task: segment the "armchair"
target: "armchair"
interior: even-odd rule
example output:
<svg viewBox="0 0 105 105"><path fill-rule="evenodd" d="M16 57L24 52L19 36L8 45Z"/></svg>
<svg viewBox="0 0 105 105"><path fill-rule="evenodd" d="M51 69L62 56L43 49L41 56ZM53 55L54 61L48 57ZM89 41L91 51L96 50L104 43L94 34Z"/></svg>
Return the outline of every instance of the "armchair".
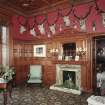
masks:
<svg viewBox="0 0 105 105"><path fill-rule="evenodd" d="M42 83L42 65L30 65L29 70L28 79L27 83Z"/></svg>

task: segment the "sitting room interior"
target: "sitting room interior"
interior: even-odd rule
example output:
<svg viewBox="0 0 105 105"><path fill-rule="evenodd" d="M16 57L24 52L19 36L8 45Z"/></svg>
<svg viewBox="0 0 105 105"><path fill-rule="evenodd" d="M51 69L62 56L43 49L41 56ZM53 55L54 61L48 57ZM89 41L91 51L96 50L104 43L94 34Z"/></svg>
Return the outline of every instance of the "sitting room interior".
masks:
<svg viewBox="0 0 105 105"><path fill-rule="evenodd" d="M0 91L0 104L5 105L98 105L96 101L92 103L87 99L92 96L90 95L102 97L104 100L103 104L100 103L99 105L105 105L105 51L105 0L0 0Z"/></svg>

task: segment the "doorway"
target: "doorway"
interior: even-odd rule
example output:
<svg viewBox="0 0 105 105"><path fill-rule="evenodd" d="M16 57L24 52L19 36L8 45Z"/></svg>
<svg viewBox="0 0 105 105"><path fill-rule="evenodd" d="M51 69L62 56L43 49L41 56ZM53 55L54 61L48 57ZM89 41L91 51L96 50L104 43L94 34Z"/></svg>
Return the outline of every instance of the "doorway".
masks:
<svg viewBox="0 0 105 105"><path fill-rule="evenodd" d="M102 89L103 81L105 81L105 77L104 79L105 75L105 36L97 36L99 37L94 37L93 40L93 89L95 93L102 94L101 91L102 93Z"/></svg>

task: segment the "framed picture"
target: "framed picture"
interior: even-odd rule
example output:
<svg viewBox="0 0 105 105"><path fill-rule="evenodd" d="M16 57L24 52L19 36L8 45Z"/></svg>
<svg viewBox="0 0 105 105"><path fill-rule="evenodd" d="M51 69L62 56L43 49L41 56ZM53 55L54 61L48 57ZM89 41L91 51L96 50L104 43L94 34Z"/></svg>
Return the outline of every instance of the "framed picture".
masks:
<svg viewBox="0 0 105 105"><path fill-rule="evenodd" d="M34 57L46 57L46 45L34 45L34 55L33 53Z"/></svg>

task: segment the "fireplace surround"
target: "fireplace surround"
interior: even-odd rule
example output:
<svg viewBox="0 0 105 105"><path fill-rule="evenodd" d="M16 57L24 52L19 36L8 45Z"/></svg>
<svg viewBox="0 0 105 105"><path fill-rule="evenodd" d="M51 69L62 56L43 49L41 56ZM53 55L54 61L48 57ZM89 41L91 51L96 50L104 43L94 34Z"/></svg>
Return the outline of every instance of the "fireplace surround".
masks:
<svg viewBox="0 0 105 105"><path fill-rule="evenodd" d="M69 93L79 94L80 96L81 92L81 65L77 65L73 64L74 65L70 64L56 64L56 83L54 85L50 86L50 89L62 91Z"/></svg>

